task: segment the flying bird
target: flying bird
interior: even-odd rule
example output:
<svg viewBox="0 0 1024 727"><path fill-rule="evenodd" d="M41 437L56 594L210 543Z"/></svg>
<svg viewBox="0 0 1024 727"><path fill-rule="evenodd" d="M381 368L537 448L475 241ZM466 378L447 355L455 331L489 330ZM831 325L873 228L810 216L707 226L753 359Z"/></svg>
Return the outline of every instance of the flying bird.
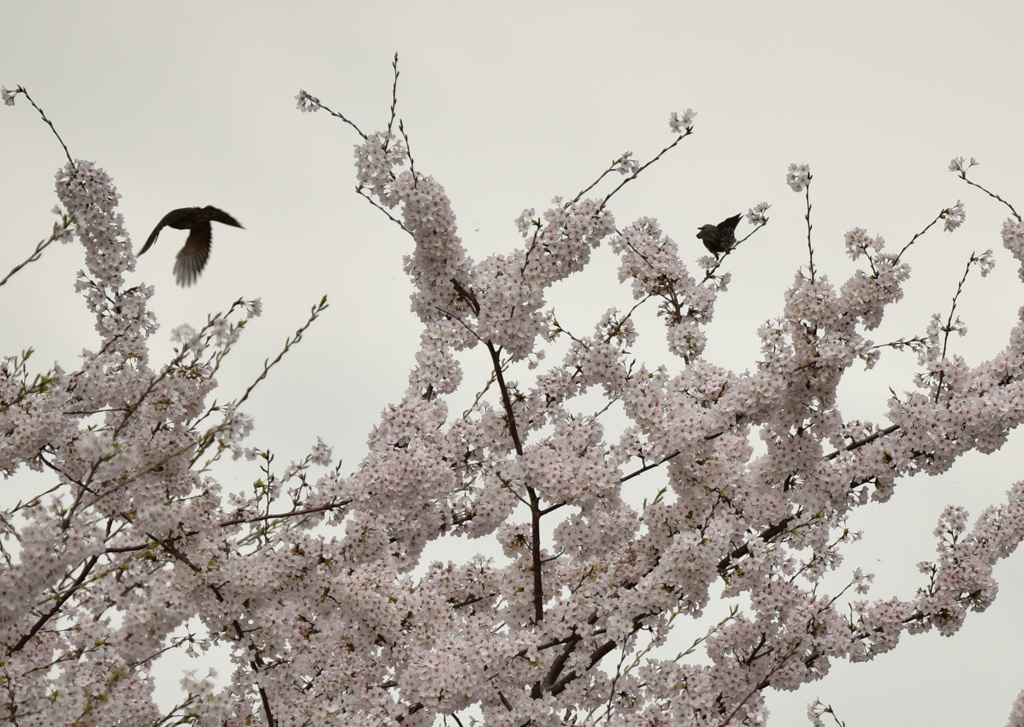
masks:
<svg viewBox="0 0 1024 727"><path fill-rule="evenodd" d="M209 256L212 236L211 221L241 228L241 224L229 214L212 206L179 208L167 213L156 226L149 236L139 255L144 254L155 242L161 230L167 225L175 229L186 229L190 231L184 246L177 254L174 269L177 285L187 287L194 283L203 269Z"/></svg>
<svg viewBox="0 0 1024 727"><path fill-rule="evenodd" d="M722 254L731 249L736 243L735 230L742 216L742 212L724 220L716 225L708 224L701 226L696 236L703 241L706 248L715 255L716 259Z"/></svg>

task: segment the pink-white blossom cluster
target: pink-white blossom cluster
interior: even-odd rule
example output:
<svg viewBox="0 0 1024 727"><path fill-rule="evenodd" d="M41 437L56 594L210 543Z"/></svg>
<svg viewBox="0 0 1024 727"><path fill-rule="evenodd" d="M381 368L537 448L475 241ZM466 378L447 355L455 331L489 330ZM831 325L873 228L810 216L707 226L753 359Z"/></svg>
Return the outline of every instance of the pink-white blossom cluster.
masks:
<svg viewBox="0 0 1024 727"><path fill-rule="evenodd" d="M53 487L45 493L30 493L2 514L5 563L0 579L5 598L0 620L4 680L9 688L0 712L5 720L28 725L79 723L154 723L160 719L149 664L177 639L170 634L192 619L206 620L210 612L201 604L214 597L189 568L174 568L171 563L204 562L196 553L220 547L208 535L224 533L216 523L223 518L218 485L204 476L196 462L204 455L232 446L233 416L201 428L196 423L214 413L203 401L214 385L215 360L229 348L239 325L218 316L179 348L172 360L157 369L150 368L148 339L158 326L147 305L151 286L124 287L124 273L135 266L117 206L119 196L108 175L92 163L79 160L57 172L57 193L84 251L86 266L76 284L96 322L97 348L83 351L81 365L72 373L59 367L32 375L27 354L6 357L0 365L0 471L17 479L21 466L48 473Z"/></svg>
<svg viewBox="0 0 1024 727"><path fill-rule="evenodd" d="M0 470L10 478L24 465L48 473L53 490L0 512L0 540L7 563L0 573L0 717L19 724L434 725L447 715L490 725L761 725L766 689L792 690L821 678L837 660L866 661L896 646L904 635L931 629L950 635L996 597L992 567L1024 539L1024 482L971 525L964 509L948 507L936 529L938 558L922 565L916 592L867 600L872 574L844 564L851 512L871 501L885 502L906 475L942 472L967 451L994 452L1024 417L1024 321L1012 328L1003 352L973 367L948 350L949 337L966 329L951 312L913 341L920 368L912 390L889 397L887 421L850 420L837 407L840 381L877 360L881 347L868 337L903 294L910 263L860 228L846 234L846 251L861 267L843 282L796 273L778 315L760 327L761 355L747 371L729 371L705 357L717 300L727 292L728 274L710 259L695 267L658 222L645 216L617 229L606 197L556 198L546 212L525 211L516 222L523 244L475 263L465 252L449 199L436 179L414 170L405 139L389 130L363 137L355 152L358 190L409 234L405 263L422 329L405 396L382 412L355 471L342 475L325 441L278 473L272 451L243 445L252 428L244 398L210 403L215 372L260 303L238 301L229 312L174 331L175 354L161 366L150 362L149 339L156 329L147 286L123 287L134 262L110 177L81 160L60 170L57 191L86 254L78 288L96 319L98 342L74 369L31 373L28 355L0 361ZM552 287L586 268L602 241L619 257L618 281L629 284L634 306L595 311L590 332L566 330L547 302ZM172 708L157 704L153 663L167 649L201 659L227 656L181 678L182 700ZM653 307L665 329L669 358L639 361L637 309ZM223 454L244 455L255 481L244 489L219 480L210 466ZM1024 260L1024 231L1011 220L1002 231L1010 253ZM461 364L471 356L486 362L486 379L468 381ZM458 542L461 558L431 559L437 542ZM690 110L670 120L679 142L693 129ZM792 165L788 183L806 190L809 167ZM612 166L633 176L644 167L625 154ZM767 203L746 213L758 232L767 222ZM848 585L826 594L825 575L839 572ZM315 111L320 102L302 91L298 108ZM987 252L969 262L987 273L993 256ZM559 361L543 358L543 346L562 347ZM449 409L468 386L469 408ZM939 216L959 225L960 204ZM724 615L714 606L721 597L737 605ZM829 710L818 702L809 712L816 721Z"/></svg>

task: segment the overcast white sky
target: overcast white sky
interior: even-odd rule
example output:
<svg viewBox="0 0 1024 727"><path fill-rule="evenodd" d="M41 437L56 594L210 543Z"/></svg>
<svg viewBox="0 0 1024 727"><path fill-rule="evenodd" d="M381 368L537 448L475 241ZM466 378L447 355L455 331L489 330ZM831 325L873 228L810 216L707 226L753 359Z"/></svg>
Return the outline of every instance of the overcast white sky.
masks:
<svg viewBox="0 0 1024 727"><path fill-rule="evenodd" d="M363 3L175 2L20 3L0 0L0 85L24 85L52 119L75 157L94 160L115 178L127 227L137 248L161 216L174 207L215 204L239 218L245 230L215 227L212 257L197 287L184 291L173 284L172 265L184 234L168 229L128 280L157 285L152 305L162 324L155 347L167 352L169 331L182 322L198 324L239 297L263 297L264 307L222 374L218 399L236 397L325 292L332 305L303 342L251 399L255 446L274 448L282 462L301 457L319 434L352 469L363 455L367 433L381 410L403 392L418 336L400 260L411 244L402 232L353 193L352 130L326 114L299 114L293 98L302 87L371 132L386 124L395 51L400 54L399 104L418 169L442 181L452 200L465 242L475 259L518 244L513 219L526 207L544 208L554 195L573 195L627 148L643 161L669 141L668 114L693 107L697 133L623 192L612 207L620 226L642 215L655 216L676 241L701 256L695 228L767 200L772 223L728 263L734 279L712 326L708 357L741 371L757 360L756 325L781 311L783 292L806 257L803 199L783 183L789 162L810 163L818 269L840 282L852 268L842 253L842 233L858 225L900 247L944 208L964 199L968 223L954 235L932 231L909 258L915 273L899 311L889 315L876 341L921 333L932 312L945 312L971 250L995 249L999 266L986 280L972 275L960 310L971 334L954 345L973 364L1001 350L1024 294L997 234L1007 211L945 170L952 156L976 156L982 163L971 176L1024 207L1021 80L1024 4L1004 2L527 2ZM805 705L816 696L833 704L847 725L1003 725L1024 679L1024 568L1020 554L995 572L1003 591L988 613L972 616L957 637L917 636L871 664L837 666L824 681L769 699L772 725L804 724ZM853 526L867 530L864 567L880 574L872 597L911 597L920 580L912 564L934 557L932 528L945 503L964 504L974 517L1024 474L1019 431L998 456L968 458L945 478L904 481L890 506L868 510ZM0 355L35 346L38 368L58 361L68 370L95 340L91 319L71 288L83 257L78 246L61 246L0 288ZM0 107L0 278L51 230L54 173L64 162L62 150L34 111L21 100L15 108ZM559 315L586 332L608 305L630 304L606 253L556 300ZM844 387L844 397L859 415L879 417L890 387L906 390L912 357L893 358Z"/></svg>

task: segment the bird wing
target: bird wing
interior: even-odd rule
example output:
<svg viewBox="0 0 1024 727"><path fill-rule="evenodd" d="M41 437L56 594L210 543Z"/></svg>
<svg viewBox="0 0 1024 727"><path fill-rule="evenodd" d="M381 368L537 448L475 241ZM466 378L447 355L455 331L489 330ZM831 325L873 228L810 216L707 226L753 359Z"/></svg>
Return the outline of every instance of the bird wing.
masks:
<svg viewBox="0 0 1024 727"><path fill-rule="evenodd" d="M184 246L177 255L174 270L178 286L187 287L195 282L206 263L210 253L212 236L210 223L206 221L195 224L192 228Z"/></svg>
<svg viewBox="0 0 1024 727"><path fill-rule="evenodd" d="M195 213L196 208L192 207L174 209L164 216L150 234L145 244L139 253L139 257L146 252L155 242L160 232L164 227L169 225L178 229L183 229L191 225L186 221L184 225L182 222Z"/></svg>
<svg viewBox="0 0 1024 727"><path fill-rule="evenodd" d="M734 232L742 216L742 212L724 220L718 225L719 230L724 231Z"/></svg>
<svg viewBox="0 0 1024 727"><path fill-rule="evenodd" d="M224 224L241 228L243 226L233 217L224 211L211 206L207 206L206 210L209 214L208 218L212 221L216 221Z"/></svg>

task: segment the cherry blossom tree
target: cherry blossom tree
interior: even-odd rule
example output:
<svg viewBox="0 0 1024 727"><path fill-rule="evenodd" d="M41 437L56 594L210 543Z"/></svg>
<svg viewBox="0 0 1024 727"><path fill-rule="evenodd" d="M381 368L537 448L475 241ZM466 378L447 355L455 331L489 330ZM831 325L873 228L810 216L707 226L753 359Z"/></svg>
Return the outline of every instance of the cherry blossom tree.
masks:
<svg viewBox="0 0 1024 727"><path fill-rule="evenodd" d="M970 611L984 611L997 593L991 568L1024 538L1024 480L1009 485L1005 503L970 521L964 509L950 505L935 528L939 558L921 565L916 595L867 598L872 575L843 563L844 551L858 536L846 524L855 509L890 498L902 477L940 474L966 451L994 452L1024 416L1024 320L1011 328L1003 352L973 368L951 352L951 335L964 332L955 303L919 336L879 344L867 337L902 295L914 242L938 225L951 232L965 219L961 202L946 208L895 253L881 236L856 228L845 235L846 251L861 267L838 285L815 263L811 229L811 171L792 164L786 181L806 198L807 250L778 314L760 327L761 355L748 371L727 371L704 356L717 299L728 292L729 266L768 222L768 204L755 204L745 215L751 230L730 249L690 266L657 221L645 217L620 226L611 209L616 193L694 134L694 111L670 116L670 143L644 163L625 152L580 193L518 217L519 248L478 262L467 256L443 185L417 169L393 102L387 127L372 134L303 91L298 108L329 113L354 131L357 191L410 238L403 265L413 285L412 308L423 327L405 393L371 429L365 460L345 475L324 442L279 473L269 450L245 446L252 425L243 408L253 387L225 403L213 399L219 366L261 304L241 300L197 329L179 327L170 361L151 360L153 287L124 283L135 262L112 178L95 163L72 159L56 173L57 223L16 274L54 242L80 241L86 256L76 287L95 320L96 342L74 369L34 370L28 350L0 362L0 468L10 485L24 469L45 473L52 487L1 512L0 714L9 724L396 725L755 725L767 720L763 694L819 680L837 660L867 661L894 648L906 633L956 633ZM583 271L602 242L613 249L636 304L595 312L590 332L566 330L545 299L558 283ZM884 355L917 356L915 389L889 394L885 421L850 420L837 409L838 384ZM168 709L157 704L153 663L166 652L226 660L184 676L182 701ZM652 308L662 320L668 354L664 361L637 361L638 315ZM210 466L232 456L260 467L250 488L217 481ZM1001 241L1024 275L1024 225L1009 203ZM259 384L327 307L324 299L252 386ZM970 256L956 296L972 273L988 274L997 257L988 251ZM427 549L442 540L458 542L462 558L431 561ZM974 160L955 159L950 168L969 184ZM464 380L469 360L487 364L483 380ZM808 716L818 725L832 710L814 702ZM30 96L19 86L2 94L7 105ZM459 414L448 407L467 390L472 404ZM825 592L829 573L846 585ZM1024 692L1013 707L1016 725L1024 708ZM548 363L545 348L565 353Z"/></svg>

